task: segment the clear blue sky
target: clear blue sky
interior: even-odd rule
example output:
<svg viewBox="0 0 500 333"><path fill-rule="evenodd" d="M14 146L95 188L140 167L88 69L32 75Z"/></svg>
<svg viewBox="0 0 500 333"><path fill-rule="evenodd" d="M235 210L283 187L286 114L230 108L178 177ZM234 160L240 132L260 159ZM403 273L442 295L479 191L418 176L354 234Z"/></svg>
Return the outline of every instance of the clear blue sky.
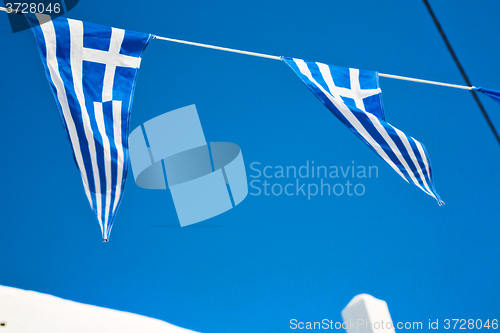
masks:
<svg viewBox="0 0 500 333"><path fill-rule="evenodd" d="M131 130L161 113L195 103L208 141L232 141L241 147L249 177L252 161L271 166L303 165L308 161L327 166L378 166L379 178L350 180L365 185L365 196L318 196L308 200L302 196L248 196L236 209L191 227L180 228L169 191L144 190L135 185L131 173L109 243L102 243L99 227L89 206L31 32L10 33L5 13L0 16L0 62L2 66L0 98L1 184L0 219L0 284L47 293L76 301L142 314L202 332L290 332L289 321L341 320L340 312L354 295L365 292L387 301L394 322L441 320L447 318L492 319L500 317L499 172L500 148L468 91L380 78L387 121L425 144L430 155L436 188L447 205L439 207L436 201L402 179L330 113L283 62L153 40L144 53L132 111ZM276 55L290 56L337 65L460 84L464 83L422 1L210 1L82 1L67 16L80 20L164 36ZM432 5L474 85L500 90L498 1L432 1ZM500 106L480 96L496 125L500 129ZM283 185L293 180L269 179ZM346 180L328 180L332 184Z"/></svg>

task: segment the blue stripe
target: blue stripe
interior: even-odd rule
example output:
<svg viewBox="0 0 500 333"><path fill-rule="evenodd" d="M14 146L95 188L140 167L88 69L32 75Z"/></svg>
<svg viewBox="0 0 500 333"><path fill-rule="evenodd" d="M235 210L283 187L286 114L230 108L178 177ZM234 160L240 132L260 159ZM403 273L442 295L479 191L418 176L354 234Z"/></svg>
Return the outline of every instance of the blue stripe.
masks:
<svg viewBox="0 0 500 333"><path fill-rule="evenodd" d="M433 190L432 185L432 181L429 176L429 173L428 173L424 163L423 158L420 153L414 139L411 137L407 136L411 146L417 158L418 164L418 165L422 171L425 180L429 186L432 192ZM423 148L425 152L425 145L421 144ZM434 190L434 193L437 197L437 192L436 194ZM430 164L429 166L429 172L430 170Z"/></svg>
<svg viewBox="0 0 500 333"><path fill-rule="evenodd" d="M88 48L100 50L105 51L109 51L109 47L111 38L112 28L100 25L87 23L88 22L83 22L84 31L83 46L84 48ZM94 38L97 36L99 38Z"/></svg>

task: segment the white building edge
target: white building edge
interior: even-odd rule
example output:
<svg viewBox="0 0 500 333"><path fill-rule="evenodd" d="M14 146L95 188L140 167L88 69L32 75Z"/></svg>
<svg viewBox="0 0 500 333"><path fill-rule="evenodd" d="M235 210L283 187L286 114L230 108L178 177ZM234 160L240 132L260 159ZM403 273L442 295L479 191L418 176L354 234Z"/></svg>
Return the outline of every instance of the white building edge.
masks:
<svg viewBox="0 0 500 333"><path fill-rule="evenodd" d="M0 333L90 333L135 333L140 332L157 333L181 333L194 332L163 321L136 314L80 303L41 293L4 286L0 286Z"/></svg>

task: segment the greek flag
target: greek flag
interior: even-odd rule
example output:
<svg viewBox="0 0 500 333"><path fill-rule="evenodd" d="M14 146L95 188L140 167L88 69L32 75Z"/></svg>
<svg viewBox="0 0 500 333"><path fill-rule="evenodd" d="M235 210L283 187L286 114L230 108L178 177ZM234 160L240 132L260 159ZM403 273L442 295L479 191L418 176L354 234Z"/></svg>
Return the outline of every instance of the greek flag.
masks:
<svg viewBox="0 0 500 333"><path fill-rule="evenodd" d="M33 15L27 14L27 18L31 25L48 79L73 150L75 161L81 175L86 195L100 225L104 242L108 241L114 218L123 193L128 167L128 145L129 119L135 85L142 54L152 35L123 30L60 17L52 20L46 15Z"/></svg>
<svg viewBox="0 0 500 333"><path fill-rule="evenodd" d="M497 91L489 89L478 87L476 87L472 90L478 91L490 97L491 99L500 104L500 91Z"/></svg>
<svg viewBox="0 0 500 333"><path fill-rule="evenodd" d="M310 62L299 59L282 57L283 61L287 63L325 106L363 141L383 159L406 181L415 185L429 195L435 198L440 206L444 204L435 190L432 177L431 166L426 149L420 142L409 136L385 121L385 117L378 80L378 74L375 72L356 69L339 67L316 62Z"/></svg>

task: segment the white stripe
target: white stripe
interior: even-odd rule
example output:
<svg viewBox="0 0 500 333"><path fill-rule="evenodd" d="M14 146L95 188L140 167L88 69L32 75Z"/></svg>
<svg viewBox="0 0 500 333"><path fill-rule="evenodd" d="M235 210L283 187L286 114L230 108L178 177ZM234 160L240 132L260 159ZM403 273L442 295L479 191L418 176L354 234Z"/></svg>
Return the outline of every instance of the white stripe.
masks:
<svg viewBox="0 0 500 333"><path fill-rule="evenodd" d="M114 136L114 140L117 150L117 180L113 212L116 210L120 198L122 186L122 180L124 165L124 150L122 140L122 133L121 129L122 123L121 115L122 101L113 101L113 116Z"/></svg>
<svg viewBox="0 0 500 333"><path fill-rule="evenodd" d="M342 101L340 95L333 96L320 85L316 81L312 76L306 64L303 60L299 59L294 59L294 60L302 74L303 74L309 78L309 80L315 84L339 110L343 115L360 134L393 169L404 179L408 182L408 181L398 168L387 155L385 152L366 130L363 126L347 107ZM325 78L325 81L330 88L330 85L334 86L333 81L330 76L330 78ZM322 70L321 66L319 66L321 72ZM322 65L327 66L323 64L317 64ZM334 91L331 92L335 93Z"/></svg>
<svg viewBox="0 0 500 333"><path fill-rule="evenodd" d="M102 103L94 102L94 111L96 118L98 129L102 138L102 142L104 150L105 175L106 177L106 201L105 206L104 229L104 234L107 235L108 223L112 188L111 183L112 178L111 171L111 150L109 140L106 134L106 129L103 114L103 108Z"/></svg>
<svg viewBox="0 0 500 333"><path fill-rule="evenodd" d="M402 141L410 155L411 158L419 174L422 181L422 182L427 190L426 192L430 195L437 199L430 189L430 188L425 177L422 172L422 170L414 152L405 134L397 128L393 127L393 128L396 132ZM418 141L412 138L414 142Z"/></svg>
<svg viewBox="0 0 500 333"><path fill-rule="evenodd" d="M51 79L56 88L57 97L62 109L63 114L78 167L80 171L86 195L91 206L93 206L92 198L90 193L86 171L81 151L75 124L71 114L63 81L59 73L59 69L56 54L56 37L53 24L49 17L45 15L37 14L37 17L40 22L40 26L45 40L46 50L46 59Z"/></svg>
<svg viewBox="0 0 500 333"><path fill-rule="evenodd" d="M102 102L112 100L112 96L113 88L116 66L110 64L106 64L106 68L105 72L103 88L103 97ZM120 29L112 28L112 32L109 51L109 55L119 54L124 36L124 30Z"/></svg>
<svg viewBox="0 0 500 333"><path fill-rule="evenodd" d="M102 206L101 191L99 171L97 160L95 144L89 116L85 104L85 97L83 91L82 73L83 61L82 57L83 45L83 22L70 19L68 19L68 22L70 30L71 41L70 56L74 87L76 95L80 105L84 130L87 141L88 141L92 167L94 178L96 193L97 216L101 227L101 231L103 231L102 216Z"/></svg>
<svg viewBox="0 0 500 333"><path fill-rule="evenodd" d="M431 172L428 160L424 150L423 147L419 141L415 140L414 141L416 144L419 151L421 157L424 163L425 167L427 171L427 175L428 175L430 181L432 181L431 176Z"/></svg>

